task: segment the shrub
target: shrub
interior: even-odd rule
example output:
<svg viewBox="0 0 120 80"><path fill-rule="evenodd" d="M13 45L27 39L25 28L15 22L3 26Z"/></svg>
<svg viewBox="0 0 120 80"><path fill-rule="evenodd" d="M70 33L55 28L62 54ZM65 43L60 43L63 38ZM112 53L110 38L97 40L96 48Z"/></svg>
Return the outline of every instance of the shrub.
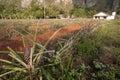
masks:
<svg viewBox="0 0 120 80"><path fill-rule="evenodd" d="M71 15L73 15L77 17L85 17L85 10L81 8L73 8L71 11Z"/></svg>
<svg viewBox="0 0 120 80"><path fill-rule="evenodd" d="M46 16L49 16L51 18L55 18L59 15L60 11L60 10L59 6L55 5L53 5L49 6L46 10Z"/></svg>
<svg viewBox="0 0 120 80"><path fill-rule="evenodd" d="M91 72L91 75L90 80L116 80L117 79L116 76L116 72L114 68L106 66L106 65L102 63L97 60L93 60L93 68L94 66L93 70L94 70L92 74Z"/></svg>
<svg viewBox="0 0 120 80"><path fill-rule="evenodd" d="M97 44L95 40L90 39L86 37L84 37L81 41L75 44L75 50L77 54L82 54L82 56L87 57L89 56L96 57L98 56L98 52L99 44Z"/></svg>

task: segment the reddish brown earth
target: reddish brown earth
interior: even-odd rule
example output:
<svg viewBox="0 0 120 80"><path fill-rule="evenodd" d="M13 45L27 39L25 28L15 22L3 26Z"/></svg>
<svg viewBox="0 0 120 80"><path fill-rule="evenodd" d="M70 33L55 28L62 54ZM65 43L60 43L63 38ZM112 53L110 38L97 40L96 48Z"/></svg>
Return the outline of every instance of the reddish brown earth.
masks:
<svg viewBox="0 0 120 80"><path fill-rule="evenodd" d="M77 24L76 24L62 28L56 33L58 34L54 34L56 35L51 39L54 40L58 40L56 39L62 36L67 36L67 34L69 34L78 30L82 28L83 27L88 26L88 25L96 23L97 22L93 20L85 23ZM0 41L0 51L7 50L7 46L8 46L17 51L23 51L23 42L21 38L22 37L12 37L11 40L7 41ZM56 31L50 30L52 31L46 32L43 34L37 34L37 38L40 42L44 44ZM35 30L39 28L41 27L31 27L28 29ZM50 28L50 26L44 26L40 29L46 29ZM26 35L28 38L33 39L33 37L28 35ZM26 46L32 46L30 44L26 42Z"/></svg>

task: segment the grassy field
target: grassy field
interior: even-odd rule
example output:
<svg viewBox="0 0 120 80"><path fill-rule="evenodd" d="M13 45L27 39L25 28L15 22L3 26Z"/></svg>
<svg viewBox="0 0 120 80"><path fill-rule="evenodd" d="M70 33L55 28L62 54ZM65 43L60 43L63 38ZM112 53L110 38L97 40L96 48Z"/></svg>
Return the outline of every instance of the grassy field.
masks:
<svg viewBox="0 0 120 80"><path fill-rule="evenodd" d="M85 21L89 21L92 19L88 19L84 18L86 19L44 19L46 20L42 19L35 19L37 20L31 19L21 19L15 20L17 19L8 20L4 20L0 19L0 35L5 34L10 34L6 32L11 32L11 29L15 29L14 28L20 31L21 30L26 30L28 28L32 26L34 27L35 26L40 26L38 27L45 26L51 26L53 28L58 28L68 26L73 24L77 24L87 22ZM41 30L40 31L41 33Z"/></svg>
<svg viewBox="0 0 120 80"><path fill-rule="evenodd" d="M17 19L7 20L2 20L1 18L0 23L0 28L3 27L16 26L14 27L18 26L22 26L26 25L30 26L34 26L38 25L39 26L48 24L49 25L59 24L64 25L68 25L76 23L81 23L82 22L91 20L92 19L83 18L80 18L76 19L44 19L46 20L42 19L34 19L36 20L32 19L19 19L15 20Z"/></svg>
<svg viewBox="0 0 120 80"><path fill-rule="evenodd" d="M1 62L5 62L3 63L5 64L1 63L0 70L0 79L1 79L5 80L9 78L9 80L21 80L21 76L23 80L120 80L120 20L107 21L103 20L105 21L98 21L97 25L90 25L85 28L83 28L78 31L66 36L60 37L57 41L53 42L48 40L48 43L43 45L40 42L36 41L36 36L34 36L34 40L29 39L23 39L23 44L25 40L30 41L32 45L31 49L30 47L25 47L25 50L21 52L15 50L7 46L8 50L9 51L0 51L0 56L5 54L7 53L13 59L8 60L0 59ZM0 31L2 35L5 35L1 32L5 29L7 30L8 26L13 28L17 27L16 30L25 29L29 27L30 26L40 26L48 24L48 25L52 25L54 24L58 26L56 27L64 27L69 25L76 24L84 23L88 21L92 21L89 19L73 19L67 20L69 19L66 19L62 20L15 20L9 21L11 20L1 20L0 23ZM18 36L21 35L25 37L20 30L20 33L14 36ZM36 34L38 33L34 32L32 33ZM2 39L0 43L3 41Z"/></svg>

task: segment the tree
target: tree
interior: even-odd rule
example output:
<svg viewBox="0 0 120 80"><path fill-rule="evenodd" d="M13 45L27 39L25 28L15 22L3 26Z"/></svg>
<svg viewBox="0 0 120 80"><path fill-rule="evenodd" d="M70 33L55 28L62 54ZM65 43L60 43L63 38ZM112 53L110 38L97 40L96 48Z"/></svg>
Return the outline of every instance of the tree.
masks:
<svg viewBox="0 0 120 80"><path fill-rule="evenodd" d="M77 17L85 17L85 9L80 8L77 6L75 6L71 11L71 15L73 15Z"/></svg>
<svg viewBox="0 0 120 80"><path fill-rule="evenodd" d="M52 18L54 17L54 18L58 16L60 12L60 10L59 6L55 5L50 5L52 6L48 6L50 7L46 9L46 14L47 12L46 16L48 16Z"/></svg>
<svg viewBox="0 0 120 80"><path fill-rule="evenodd" d="M39 4L40 3L36 0L32 0L31 4L30 5L30 9L29 7L30 10L29 11L31 15L32 16L36 18L43 18L43 14L44 16L43 11L43 6Z"/></svg>
<svg viewBox="0 0 120 80"><path fill-rule="evenodd" d="M73 6L74 5L70 2L68 2L64 3L66 2L60 4L61 8L61 11L64 13L61 13L68 16L69 15L71 10L72 10Z"/></svg>
<svg viewBox="0 0 120 80"><path fill-rule="evenodd" d="M0 0L0 12L1 10L0 15L1 13L2 17L8 18L11 18L11 16L19 12L21 8L20 4L21 6L21 4L20 0Z"/></svg>
<svg viewBox="0 0 120 80"><path fill-rule="evenodd" d="M113 10L116 11L117 11L117 10L120 6L120 0L114 0L113 5Z"/></svg>

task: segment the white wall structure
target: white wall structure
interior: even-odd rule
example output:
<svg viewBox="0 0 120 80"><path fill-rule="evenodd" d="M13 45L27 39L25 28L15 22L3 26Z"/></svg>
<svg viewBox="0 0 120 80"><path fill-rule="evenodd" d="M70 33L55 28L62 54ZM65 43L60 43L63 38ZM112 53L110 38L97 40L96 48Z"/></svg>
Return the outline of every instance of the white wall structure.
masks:
<svg viewBox="0 0 120 80"><path fill-rule="evenodd" d="M106 16L110 16L109 15L103 12L101 12L99 13L94 15L93 18L94 19L106 19L108 17Z"/></svg>
<svg viewBox="0 0 120 80"><path fill-rule="evenodd" d="M112 12L112 15L109 15L103 12L101 12L99 13L94 15L93 18L94 19L103 19L110 20L114 20L116 15L116 12Z"/></svg>
<svg viewBox="0 0 120 80"><path fill-rule="evenodd" d="M112 12L112 15L108 16L107 19L108 20L114 20L116 15L116 12Z"/></svg>

